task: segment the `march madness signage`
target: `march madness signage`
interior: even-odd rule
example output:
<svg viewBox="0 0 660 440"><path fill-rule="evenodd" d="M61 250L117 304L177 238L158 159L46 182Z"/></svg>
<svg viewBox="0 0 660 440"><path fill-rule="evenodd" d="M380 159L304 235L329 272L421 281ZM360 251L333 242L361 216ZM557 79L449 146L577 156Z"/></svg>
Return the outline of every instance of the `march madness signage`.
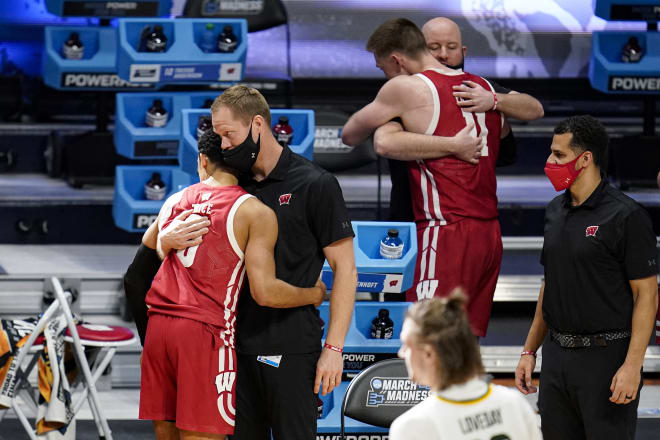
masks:
<svg viewBox="0 0 660 440"><path fill-rule="evenodd" d="M385 378L379 377L373 377L370 383L370 390L368 391L365 405L368 407L393 406L414 406L427 398L430 391L429 387L416 384L405 377L394 378L390 377Z"/></svg>

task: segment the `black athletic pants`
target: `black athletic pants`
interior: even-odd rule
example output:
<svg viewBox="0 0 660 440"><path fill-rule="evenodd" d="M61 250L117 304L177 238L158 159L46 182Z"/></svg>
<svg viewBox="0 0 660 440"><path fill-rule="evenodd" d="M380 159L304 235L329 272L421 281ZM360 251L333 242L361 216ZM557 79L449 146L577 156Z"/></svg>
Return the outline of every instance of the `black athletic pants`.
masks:
<svg viewBox="0 0 660 440"><path fill-rule="evenodd" d="M562 348L548 337L543 344L541 377L538 403L544 440L602 440L606 439L627 440L634 440L637 420L637 410L639 402L639 390L636 400L624 405L618 405L609 401L611 394L610 387L613 377L625 360L630 340L626 338L614 341L608 341L606 347Z"/></svg>
<svg viewBox="0 0 660 440"><path fill-rule="evenodd" d="M317 353L284 355L278 368L257 361L257 355L238 354L236 396L236 419L235 434L230 438L234 440L270 440L271 428L274 440L316 440L318 409L317 396L313 391L316 372L316 366L321 352Z"/></svg>

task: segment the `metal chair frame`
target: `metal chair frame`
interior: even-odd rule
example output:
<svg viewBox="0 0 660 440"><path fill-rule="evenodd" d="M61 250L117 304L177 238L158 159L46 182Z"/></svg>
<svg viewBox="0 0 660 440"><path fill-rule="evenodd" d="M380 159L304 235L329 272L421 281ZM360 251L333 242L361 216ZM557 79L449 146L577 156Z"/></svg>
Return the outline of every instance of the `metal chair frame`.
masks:
<svg viewBox="0 0 660 440"><path fill-rule="evenodd" d="M39 319L34 330L20 349L15 360L18 369L16 377L16 390L11 406L31 440L40 440L33 427L20 407L17 400L20 394L22 401L36 410L38 404L35 397L34 391L28 380L28 376L37 363L41 346L35 345L37 339L51 319L63 313L70 334L64 338L66 342L72 344L75 361L81 373L71 389L72 396L78 385L83 384L82 392L72 404L72 413L77 414L86 399L89 404L100 438L112 440L112 433L100 403L96 383L110 363L116 352L118 346L134 344L136 338L121 341L111 342L84 340L80 338L70 307L72 296L69 291L64 291L57 277L51 277L55 293L55 299ZM99 347L106 353L102 356L96 355L89 363L84 352L85 347ZM29 354L34 354L24 370L21 366ZM0 416L1 421L8 411L3 411ZM66 381L66 375L61 379Z"/></svg>

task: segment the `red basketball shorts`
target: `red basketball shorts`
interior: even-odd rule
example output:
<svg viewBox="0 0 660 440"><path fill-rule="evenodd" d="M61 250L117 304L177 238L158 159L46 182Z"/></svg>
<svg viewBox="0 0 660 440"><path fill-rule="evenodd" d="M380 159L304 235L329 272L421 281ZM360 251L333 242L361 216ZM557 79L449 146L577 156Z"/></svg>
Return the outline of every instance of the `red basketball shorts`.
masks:
<svg viewBox="0 0 660 440"><path fill-rule="evenodd" d="M175 421L177 428L191 431L220 434L233 434L235 421L235 400L236 354L232 348L224 347L219 337L220 329L198 321L158 314L152 314L149 319L149 323L143 351L139 419Z"/></svg>
<svg viewBox="0 0 660 440"><path fill-rule="evenodd" d="M485 337L491 312L494 294L501 263L503 250L498 219L490 220L464 219L458 222L443 226L417 227L418 252L413 286L406 293L406 299L412 302L436 296L445 297L456 287L462 287L468 296L467 311L473 334Z"/></svg>

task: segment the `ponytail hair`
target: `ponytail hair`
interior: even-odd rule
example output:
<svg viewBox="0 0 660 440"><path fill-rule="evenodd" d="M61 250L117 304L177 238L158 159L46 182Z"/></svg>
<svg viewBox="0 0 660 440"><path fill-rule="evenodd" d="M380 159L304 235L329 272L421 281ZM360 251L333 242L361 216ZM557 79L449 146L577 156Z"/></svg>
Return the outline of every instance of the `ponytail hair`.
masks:
<svg viewBox="0 0 660 440"><path fill-rule="evenodd" d="M419 330L417 341L421 344L427 344L431 346L437 357L438 369L437 374L440 385L439 390L455 384L460 384L479 374L483 374L484 370L476 337L472 332L465 310L467 298L461 289L457 287L447 298L434 298L417 302L408 309L406 317L414 322Z"/></svg>

